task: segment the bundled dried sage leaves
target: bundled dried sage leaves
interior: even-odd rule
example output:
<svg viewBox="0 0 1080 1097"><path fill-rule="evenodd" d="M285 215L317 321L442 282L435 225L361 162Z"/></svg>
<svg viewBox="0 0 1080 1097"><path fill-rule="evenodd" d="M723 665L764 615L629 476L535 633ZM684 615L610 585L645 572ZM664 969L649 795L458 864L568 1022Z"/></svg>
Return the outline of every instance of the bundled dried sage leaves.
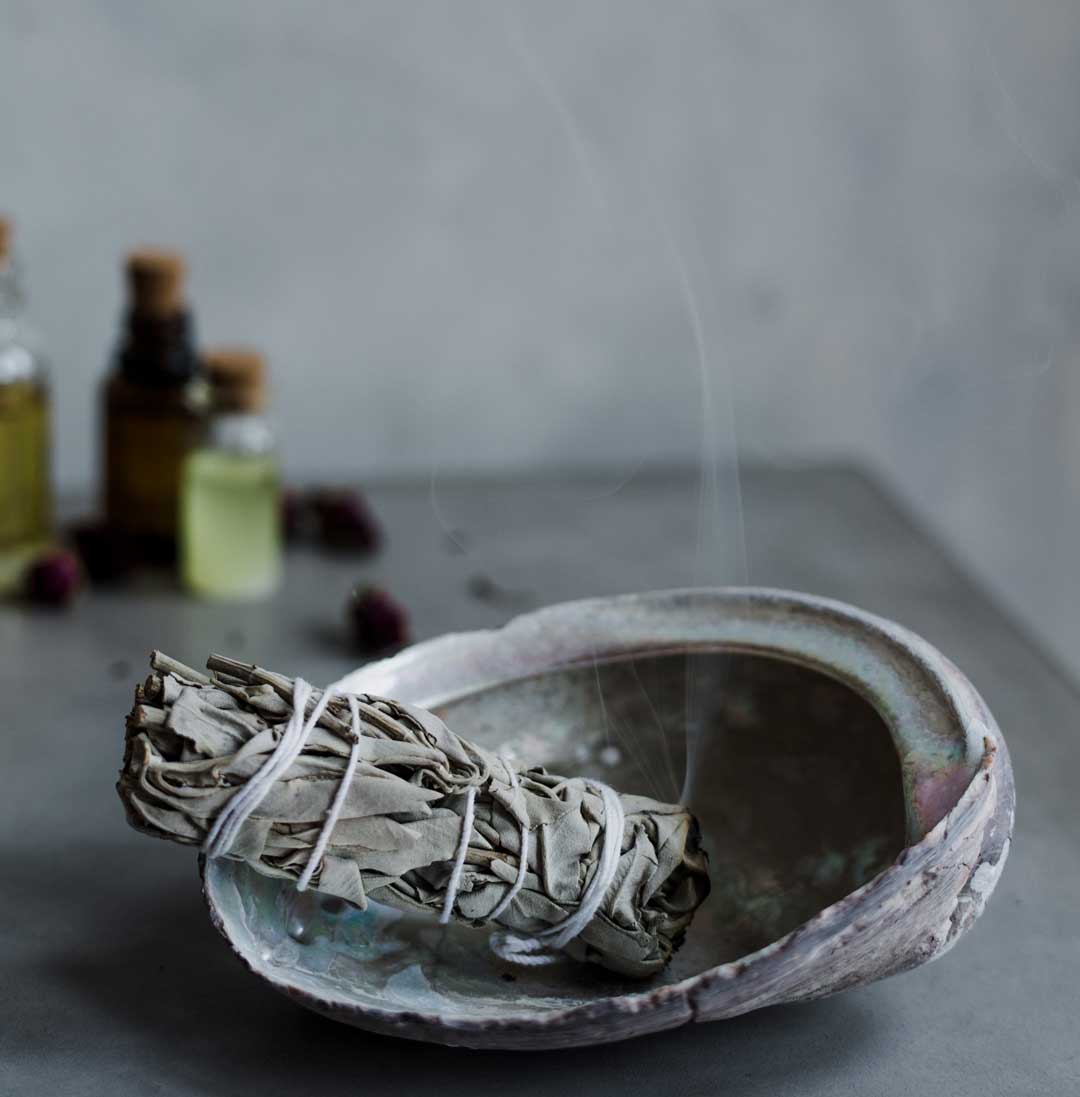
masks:
<svg viewBox="0 0 1080 1097"><path fill-rule="evenodd" d="M538 768L512 772L504 759L458 737L433 713L389 700L360 696L359 761L311 886L363 907L369 898L399 909L440 914L462 833L466 801L474 798L474 814L452 916L457 921L483 926L517 879L522 826L530 832L524 882L497 919L498 927L529 935L561 923L573 914L598 863L605 815L600 794L584 779L554 776ZM201 846L220 811L267 761L292 713L293 680L248 665L212 656L208 676L154 652L151 675L139 688L127 722L126 751L118 788L130 822L144 833ZM597 913L563 951L629 976L646 977L665 967L710 886L696 820L684 808L630 795L619 797L625 816L618 866ZM345 697L331 700L300 753L242 824L229 852L263 874L295 880L302 874L341 783L353 741L350 710Z"/></svg>

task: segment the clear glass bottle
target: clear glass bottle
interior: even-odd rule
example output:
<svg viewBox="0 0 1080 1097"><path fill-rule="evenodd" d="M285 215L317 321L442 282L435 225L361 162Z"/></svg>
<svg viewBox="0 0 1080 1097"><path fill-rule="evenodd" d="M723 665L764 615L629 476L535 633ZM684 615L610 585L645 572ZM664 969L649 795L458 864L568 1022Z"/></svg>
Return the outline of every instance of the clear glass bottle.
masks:
<svg viewBox="0 0 1080 1097"><path fill-rule="evenodd" d="M282 567L282 538L280 503L280 476L272 431L263 413L265 401L265 367L261 356L252 351L232 349L207 353L204 364L211 391L212 412L205 441L184 460L180 493L180 546L182 579L187 588L200 596L224 600L253 600L268 596L279 586Z"/></svg>
<svg viewBox="0 0 1080 1097"><path fill-rule="evenodd" d="M184 301L184 268L182 259L174 253L149 249L130 253L125 264L129 302L119 348L104 387L104 503L109 529L127 540L135 555L150 562L175 562L180 474L183 460L203 436L207 390L195 349L191 317Z"/></svg>
<svg viewBox="0 0 1080 1097"><path fill-rule="evenodd" d="M51 407L45 365L22 318L23 299L18 268L10 248L11 224L0 217L0 552L6 557L35 551L50 536L52 519L50 472Z"/></svg>

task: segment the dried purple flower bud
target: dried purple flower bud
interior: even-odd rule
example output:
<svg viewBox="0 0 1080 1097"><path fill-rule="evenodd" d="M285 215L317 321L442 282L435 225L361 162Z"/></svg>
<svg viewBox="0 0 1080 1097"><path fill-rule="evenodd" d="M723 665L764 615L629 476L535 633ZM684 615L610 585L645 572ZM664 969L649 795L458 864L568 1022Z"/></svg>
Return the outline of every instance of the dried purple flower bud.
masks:
<svg viewBox="0 0 1080 1097"><path fill-rule="evenodd" d="M82 574L78 558L72 552L65 550L51 550L36 559L28 568L25 578L25 591L27 599L39 604L59 607L69 605L81 587Z"/></svg>
<svg viewBox="0 0 1080 1097"><path fill-rule="evenodd" d="M362 494L348 489L323 489L313 493L310 500L320 541L327 548L364 554L375 553L382 543L382 532L378 522Z"/></svg>
<svg viewBox="0 0 1080 1097"><path fill-rule="evenodd" d="M350 595L347 607L347 616L355 645L362 653L375 654L403 646L409 640L409 626L407 613L402 605L381 587L356 587Z"/></svg>
<svg viewBox="0 0 1080 1097"><path fill-rule="evenodd" d="M68 531L68 535L87 575L93 583L102 584L116 583L129 577L136 565L136 556L133 545L128 537L112 528L106 522L93 519L74 524Z"/></svg>

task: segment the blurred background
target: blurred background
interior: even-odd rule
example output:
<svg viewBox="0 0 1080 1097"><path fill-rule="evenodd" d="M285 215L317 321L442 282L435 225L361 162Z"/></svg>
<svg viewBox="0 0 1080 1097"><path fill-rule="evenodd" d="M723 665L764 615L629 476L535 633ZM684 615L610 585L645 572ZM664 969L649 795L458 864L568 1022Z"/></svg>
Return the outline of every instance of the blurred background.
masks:
<svg viewBox="0 0 1080 1097"><path fill-rule="evenodd" d="M95 490L98 392L122 311L121 255L142 242L183 251L200 342L252 342L268 355L280 443L290 478L367 480L594 468L611 491L654 468L701 463L717 471L717 523L738 523L733 463L855 462L877 474L1061 658L1080 670L1078 596L1080 424L1080 12L1075 3L815 0L797 4L734 2L358 3L121 2L0 1L0 201L17 225L34 322L49 346L55 404L55 476L62 494Z"/></svg>

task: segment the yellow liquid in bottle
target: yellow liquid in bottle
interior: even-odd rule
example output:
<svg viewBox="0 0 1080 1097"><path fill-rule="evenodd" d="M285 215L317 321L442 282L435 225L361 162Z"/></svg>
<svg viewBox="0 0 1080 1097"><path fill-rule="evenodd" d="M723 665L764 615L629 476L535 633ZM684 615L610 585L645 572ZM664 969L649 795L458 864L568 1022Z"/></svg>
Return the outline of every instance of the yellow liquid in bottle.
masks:
<svg viewBox="0 0 1080 1097"><path fill-rule="evenodd" d="M247 454L216 448L201 448L190 454L184 463L181 481L181 571L184 584L197 595L222 600L254 600L274 592L280 581L282 561L282 539L279 502L280 488L278 465L272 453Z"/></svg>
<svg viewBox="0 0 1080 1097"><path fill-rule="evenodd" d="M21 380L0 385L0 549L5 550L33 546L44 541L50 532L51 510L49 475L49 403L47 390L38 382Z"/></svg>

